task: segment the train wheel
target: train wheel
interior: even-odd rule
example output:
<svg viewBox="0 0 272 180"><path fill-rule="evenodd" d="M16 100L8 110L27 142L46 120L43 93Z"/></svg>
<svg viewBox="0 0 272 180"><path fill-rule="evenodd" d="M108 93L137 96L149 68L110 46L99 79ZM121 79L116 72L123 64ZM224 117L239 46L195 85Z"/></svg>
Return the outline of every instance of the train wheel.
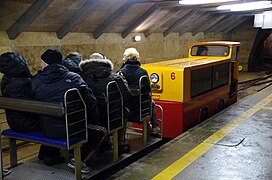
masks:
<svg viewBox="0 0 272 180"><path fill-rule="evenodd" d="M201 122L207 119L208 117L208 108L206 107L204 108L202 108L200 112L200 122Z"/></svg>
<svg viewBox="0 0 272 180"><path fill-rule="evenodd" d="M218 105L218 111L220 111L224 109L225 108L224 99L220 99L222 100L219 100Z"/></svg>

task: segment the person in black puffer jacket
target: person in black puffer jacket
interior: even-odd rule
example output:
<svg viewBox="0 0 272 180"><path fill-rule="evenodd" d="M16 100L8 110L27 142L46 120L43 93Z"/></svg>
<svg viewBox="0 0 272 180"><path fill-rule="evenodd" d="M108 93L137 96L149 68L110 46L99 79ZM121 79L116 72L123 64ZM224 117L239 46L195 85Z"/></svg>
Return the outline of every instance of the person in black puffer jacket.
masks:
<svg viewBox="0 0 272 180"><path fill-rule="evenodd" d="M67 57L63 59L62 64L62 65L66 67L69 71L77 73L80 73L79 64L80 63L82 59L82 55L80 53L76 52L71 52L73 53L70 53Z"/></svg>
<svg viewBox="0 0 272 180"><path fill-rule="evenodd" d="M32 91L35 99L48 102L64 103L64 94L68 89L73 88L77 88L81 93L84 99L87 104L88 111L88 115L93 117L88 118L89 124L95 124L98 119L98 112L96 104L96 99L93 95L92 91L87 86L83 79L76 73L68 71L68 69L61 65L62 61L62 56L60 50L53 50L49 49L41 56L42 62L41 60L42 70L35 75L32 80ZM54 138L65 138L66 134L64 121L56 121L56 118L52 117L44 116L40 116L41 125L46 136Z"/></svg>
<svg viewBox="0 0 272 180"><path fill-rule="evenodd" d="M31 94L31 78L32 76L28 68L28 64L24 57L18 54L12 52L8 52L0 55L0 72L4 74L1 83L1 88L2 96L6 97L22 99L32 99ZM39 122L37 118L34 114L23 112L12 110L5 110L6 114L7 122L10 128L15 131L22 132L31 132L40 130Z"/></svg>
<svg viewBox="0 0 272 180"><path fill-rule="evenodd" d="M115 73L112 72L113 68L114 68L113 64L110 60L106 59L102 59L105 58L99 53L95 53L91 55L89 60L85 60L81 62L79 66L81 71L81 76L92 90L97 93L104 94L106 93L106 88L107 84L111 81L116 81L120 89L124 102L125 107L127 103L130 98L130 91L128 87L127 82L120 76ZM125 117L124 120L124 128L118 131L119 148L119 152L120 154L129 152L130 148L128 144L125 143L125 141L124 137L126 131L126 127L127 117ZM100 115L101 115L100 122L102 126L107 127L106 115L105 108L101 108L103 106L100 106ZM124 109L124 112L126 112L126 109Z"/></svg>
<svg viewBox="0 0 272 180"><path fill-rule="evenodd" d="M87 106L88 112L88 124L96 124L99 119L98 114L98 109L96 99L93 94L91 90L87 86L83 79L76 73L68 71L68 69L61 65L62 61L62 56L61 52L57 49L53 50L49 49L43 53L41 57L41 64L42 70L38 74L33 77L32 82L32 91L35 99L48 102L64 103L64 95L67 90L71 88L76 88L80 91ZM57 118L48 116L40 115L39 117L42 129L44 133L47 137L56 138L66 138L66 133L64 117L62 118ZM84 159L89 153L92 148L97 146L98 142L105 137L105 133L101 131L101 134L92 134L92 132L88 130L88 134L90 139L87 143L85 143L81 149L82 153L82 159ZM57 164L63 162L60 156L57 160L53 159L59 154L55 148L49 155L47 147L46 149L41 148L40 152L41 156L45 152L45 157L49 158L44 163L48 165ZM91 137L96 136L98 140L96 141Z"/></svg>
<svg viewBox="0 0 272 180"><path fill-rule="evenodd" d="M140 77L145 75L149 77L147 72L145 69L141 68L140 57L139 52L134 48L130 48L126 49L123 55L123 64L121 68L117 71L117 74L119 74L124 77L127 81L129 86L129 88L134 89L134 88L138 89L139 87L139 83ZM149 131L150 134L158 134L160 131L160 127L159 129L158 124L156 116L155 102L152 100L152 113L150 118L151 126L153 127L147 126L150 128ZM132 113L133 114L139 113L135 111L135 104L138 103L134 98L133 96L130 101L131 102L128 107Z"/></svg>

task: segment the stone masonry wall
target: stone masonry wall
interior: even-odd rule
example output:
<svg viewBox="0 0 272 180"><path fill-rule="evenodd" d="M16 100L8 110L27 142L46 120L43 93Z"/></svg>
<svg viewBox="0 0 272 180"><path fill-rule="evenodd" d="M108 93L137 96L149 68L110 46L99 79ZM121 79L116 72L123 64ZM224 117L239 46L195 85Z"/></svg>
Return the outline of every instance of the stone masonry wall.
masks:
<svg viewBox="0 0 272 180"><path fill-rule="evenodd" d="M258 30L258 29L252 27L252 25L249 25L232 35L231 39L234 41L239 41L241 44L239 56L240 62L240 66L242 66L242 71L247 71L248 69L248 59L254 42L256 34L257 34Z"/></svg>
<svg viewBox="0 0 272 180"><path fill-rule="evenodd" d="M205 36L203 33L199 33L195 36L192 36L191 33L187 33L180 37L179 37L178 33L173 33L164 38L162 33L155 33L147 38L142 38L142 41L133 43L132 38L135 34L130 34L127 38L123 39L121 38L120 34L114 33L106 33L96 40L92 38L91 34L83 33L70 33L61 40L57 38L56 33L42 32L26 32L21 34L14 40L9 40L7 34L4 32L0 32L0 52L1 54L8 51L12 51L21 54L28 60L31 71L34 75L39 70L41 54L48 48L59 48L62 52L64 57L74 51L78 51L83 54L85 60L94 52L102 52L106 54L107 58L113 61L117 69L121 65L122 55L125 49L129 47L136 47L140 53L142 63L147 63L165 60L182 57L187 57L188 51L188 44L193 42L219 40L231 40L229 35L219 34L215 36L211 33ZM139 35L143 37L143 33Z"/></svg>
<svg viewBox="0 0 272 180"><path fill-rule="evenodd" d="M123 39L121 38L120 34L114 33L106 33L97 39L93 39L91 34L83 33L70 33L62 39L58 39L55 33L47 32L25 32L21 34L14 40L9 40L7 34L4 32L0 32L0 54L9 51L11 51L22 54L28 61L30 66L31 71L34 75L39 70L40 62L40 56L47 48L59 48L62 52L64 57L74 51L78 51L83 54L84 59L86 59L94 52L101 52L105 53L108 59L112 60L115 65L115 69L119 68L122 62L122 55L125 49L129 47L136 47L140 53L142 63L147 63L183 57L187 57L188 53L188 44L195 42L202 41L229 40L236 41L240 41L242 45L240 53L240 59L243 70L247 70L247 60L257 31L251 27L248 27L231 36L227 34L220 33L215 35L212 33L205 35L199 32L196 36L192 36L191 33L185 33L183 36L179 37L178 33L172 33L164 38L162 33L155 33L146 38L142 38L142 41L138 42L133 42L132 37L137 34L130 34L127 38ZM143 33L139 35L143 37Z"/></svg>

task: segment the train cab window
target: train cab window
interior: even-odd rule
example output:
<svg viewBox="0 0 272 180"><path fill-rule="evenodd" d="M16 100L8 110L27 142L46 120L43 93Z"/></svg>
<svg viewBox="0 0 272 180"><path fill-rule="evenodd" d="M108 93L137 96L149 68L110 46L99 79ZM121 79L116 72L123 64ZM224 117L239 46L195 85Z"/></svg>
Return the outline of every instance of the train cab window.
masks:
<svg viewBox="0 0 272 180"><path fill-rule="evenodd" d="M207 46L199 46L197 49L196 55L199 56L208 56L208 51L209 51Z"/></svg>
<svg viewBox="0 0 272 180"><path fill-rule="evenodd" d="M232 61L236 61L238 56L239 48L240 47L232 47L232 52L231 59Z"/></svg>
<svg viewBox="0 0 272 180"><path fill-rule="evenodd" d="M228 56L229 54L230 48L228 46L216 45L209 45L205 46L201 45L202 46L193 46L191 50L191 55L194 56Z"/></svg>

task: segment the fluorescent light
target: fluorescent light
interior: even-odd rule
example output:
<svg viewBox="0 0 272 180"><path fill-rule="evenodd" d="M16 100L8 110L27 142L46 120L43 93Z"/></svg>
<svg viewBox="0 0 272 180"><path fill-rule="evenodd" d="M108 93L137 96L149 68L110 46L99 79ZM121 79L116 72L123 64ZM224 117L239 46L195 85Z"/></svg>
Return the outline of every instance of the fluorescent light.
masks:
<svg viewBox="0 0 272 180"><path fill-rule="evenodd" d="M271 29L272 27L272 11L266 11L261 14L255 14L254 19L254 27L261 27L263 29Z"/></svg>
<svg viewBox="0 0 272 180"><path fill-rule="evenodd" d="M271 14L272 12L272 11L265 11L261 14Z"/></svg>
<svg viewBox="0 0 272 180"><path fill-rule="evenodd" d="M180 0L179 3L179 4L184 5L194 5L205 4L220 3L234 1L238 1L236 0Z"/></svg>
<svg viewBox="0 0 272 180"><path fill-rule="evenodd" d="M246 11L250 10L263 9L272 7L271 1L256 1L258 2L253 2L237 4L228 5L224 5L217 7L218 10L222 10L239 11Z"/></svg>
<svg viewBox="0 0 272 180"><path fill-rule="evenodd" d="M263 24L262 29L271 29L272 27L272 13L265 13L263 19Z"/></svg>
<svg viewBox="0 0 272 180"><path fill-rule="evenodd" d="M262 27L263 26L264 16L263 14L255 14L254 19L254 27Z"/></svg>

